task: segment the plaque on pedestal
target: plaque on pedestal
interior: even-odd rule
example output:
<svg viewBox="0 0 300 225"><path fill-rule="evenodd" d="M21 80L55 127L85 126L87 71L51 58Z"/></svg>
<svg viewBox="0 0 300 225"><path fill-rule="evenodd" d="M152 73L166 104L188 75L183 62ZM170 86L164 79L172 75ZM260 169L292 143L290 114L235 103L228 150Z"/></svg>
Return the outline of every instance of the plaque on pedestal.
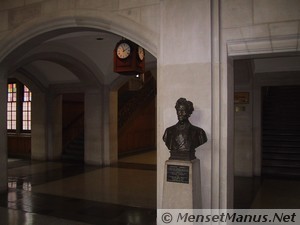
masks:
<svg viewBox="0 0 300 225"><path fill-rule="evenodd" d="M163 191L163 208L178 209L186 209L201 208L201 193L200 170L200 159L195 159L191 161L173 160L167 160L165 164L165 171Z"/></svg>
<svg viewBox="0 0 300 225"><path fill-rule="evenodd" d="M167 178L166 178L168 182L183 183L189 183L189 166L176 165L168 164L167 167Z"/></svg>

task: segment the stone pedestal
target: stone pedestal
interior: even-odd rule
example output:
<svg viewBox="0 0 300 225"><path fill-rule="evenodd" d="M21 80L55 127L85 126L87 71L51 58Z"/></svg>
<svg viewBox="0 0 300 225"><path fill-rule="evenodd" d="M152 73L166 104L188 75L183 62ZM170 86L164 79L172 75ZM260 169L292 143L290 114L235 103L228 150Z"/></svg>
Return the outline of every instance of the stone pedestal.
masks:
<svg viewBox="0 0 300 225"><path fill-rule="evenodd" d="M168 160L165 162L163 192L163 197L162 208L167 209L194 209L201 208L201 190L200 167L200 159L195 159L191 161L172 160Z"/></svg>

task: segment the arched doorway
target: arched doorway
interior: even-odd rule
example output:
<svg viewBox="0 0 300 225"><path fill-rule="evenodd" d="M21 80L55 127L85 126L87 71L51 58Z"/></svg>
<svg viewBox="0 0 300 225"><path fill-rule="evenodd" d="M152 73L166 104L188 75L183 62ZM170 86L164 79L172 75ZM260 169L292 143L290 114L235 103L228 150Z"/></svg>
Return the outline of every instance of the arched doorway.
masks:
<svg viewBox="0 0 300 225"><path fill-rule="evenodd" d="M39 127L38 133L32 135L33 140L39 140L38 144L39 149L36 153L36 159L47 160L57 159L62 151L56 147L61 145L61 117L62 95L67 94L81 92L85 93L85 97L84 101L85 109L85 129L91 133L85 133L90 141L87 149L93 148L98 150L89 154L90 160L86 163L101 165L110 165L114 160L114 151L117 151L112 146L114 141L109 134L112 128L109 122L110 109L114 107L114 102L110 101L110 87L114 81L125 78L120 78L115 74L106 73L112 68L111 57L98 57L97 52L106 55L112 54L112 45L107 45L106 41L116 43L121 37L108 32L100 26L97 29L86 26L74 27L55 28L55 25L50 23L43 28L48 32L42 32L37 35L33 35L28 28L27 34L22 34L29 40L11 49L10 53L3 58L1 66L8 74L19 68L25 68L35 80L38 87L42 87L40 91L38 101L42 105L39 109L39 117L33 120L38 120L36 123ZM102 51L88 45L84 40L88 40L93 43L106 46L106 49ZM92 50L91 59L84 55L86 50ZM100 70L97 63L103 59L108 59L101 64ZM146 42L141 39L140 43ZM155 200L157 199L154 190ZM79 49L71 48L75 46ZM135 38L137 41L140 37ZM30 47L31 51L27 51ZM156 187L156 183L152 184Z"/></svg>

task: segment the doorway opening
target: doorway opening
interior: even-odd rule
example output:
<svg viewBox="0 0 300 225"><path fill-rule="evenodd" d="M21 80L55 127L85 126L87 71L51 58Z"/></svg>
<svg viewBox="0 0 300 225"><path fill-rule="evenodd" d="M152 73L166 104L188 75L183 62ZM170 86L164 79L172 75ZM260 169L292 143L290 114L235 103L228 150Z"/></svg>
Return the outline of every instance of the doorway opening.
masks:
<svg viewBox="0 0 300 225"><path fill-rule="evenodd" d="M234 154L234 174L235 178L234 203L234 208L298 208L299 206L295 201L296 189L300 187L299 177L298 146L299 141L298 122L299 107L296 101L298 95L300 82L299 75L300 68L298 64L299 57L292 54L279 55L269 55L251 56L251 58L238 59L234 60ZM285 196L282 198L277 196ZM281 200L285 197L285 201Z"/></svg>
<svg viewBox="0 0 300 225"><path fill-rule="evenodd" d="M63 134L62 141L63 146L62 149L62 160L65 161L84 163L84 93L69 93L67 94L63 94L62 103L62 136Z"/></svg>
<svg viewBox="0 0 300 225"><path fill-rule="evenodd" d="M300 86L269 86L267 87L262 87L263 102L262 119L262 176L266 177L295 178L300 179L300 106L298 103L300 96Z"/></svg>

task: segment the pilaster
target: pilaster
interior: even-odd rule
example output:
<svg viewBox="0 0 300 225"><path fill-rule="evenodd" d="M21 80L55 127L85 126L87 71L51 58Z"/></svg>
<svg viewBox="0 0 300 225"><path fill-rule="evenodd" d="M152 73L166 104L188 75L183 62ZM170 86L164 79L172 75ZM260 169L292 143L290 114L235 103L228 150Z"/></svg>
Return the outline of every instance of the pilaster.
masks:
<svg viewBox="0 0 300 225"><path fill-rule="evenodd" d="M211 6L209 0L192 0L188 1L174 0L161 1L160 44L158 62L157 91L157 130L157 149L158 153L157 160L157 171L164 171L164 163L168 157L168 152L162 140L163 131L168 127L176 123L177 118L174 106L178 98L183 97L194 103L195 110L190 119L191 123L204 129L207 134L208 142L196 150L196 157L200 159L201 163L201 190L203 198L203 208L211 208L211 129L212 112L211 107L212 101L211 97L212 93L211 66ZM163 174L157 173L157 182L158 208L162 207Z"/></svg>
<svg viewBox="0 0 300 225"><path fill-rule="evenodd" d="M7 155L7 71L1 68L0 69L0 116L1 114L0 121L0 192L5 191L6 191L8 186L7 185Z"/></svg>
<svg viewBox="0 0 300 225"><path fill-rule="evenodd" d="M53 95L49 94L47 99L48 105L48 111L47 109L48 115L47 114L48 123L48 159L51 160L56 160L61 158L62 150L62 95Z"/></svg>
<svg viewBox="0 0 300 225"><path fill-rule="evenodd" d="M34 160L47 160L47 123L46 116L47 112L46 97L44 93L40 93L36 91L34 93L33 91L32 104L32 120L31 141L31 158Z"/></svg>
<svg viewBox="0 0 300 225"><path fill-rule="evenodd" d="M104 161L104 152L103 148L104 144L103 125L103 115L104 111L103 102L103 96L101 91L95 90L91 90L85 93L85 120L84 124L85 146L84 160L86 164L95 165L103 165Z"/></svg>

